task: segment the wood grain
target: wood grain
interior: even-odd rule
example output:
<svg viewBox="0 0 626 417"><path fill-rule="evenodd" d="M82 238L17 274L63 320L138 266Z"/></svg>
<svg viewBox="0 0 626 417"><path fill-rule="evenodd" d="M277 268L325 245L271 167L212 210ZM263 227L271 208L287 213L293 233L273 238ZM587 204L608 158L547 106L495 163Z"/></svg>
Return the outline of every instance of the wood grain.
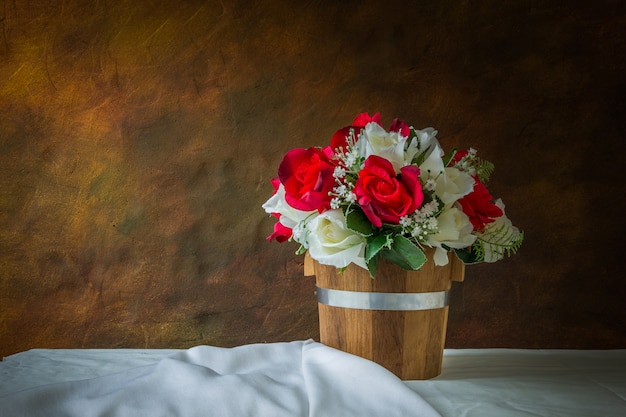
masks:
<svg viewBox="0 0 626 417"><path fill-rule="evenodd" d="M320 327L320 341L327 345L374 361L385 367L402 379L427 379L435 377L440 373L448 318L448 307L428 310L412 311L393 311L341 308L318 303ZM339 270L331 266L322 265L311 259L307 252L305 258L305 273L315 273L317 287L322 288L349 291L398 293L448 291L455 274L463 275L464 265L455 255L450 256L450 263L444 267L436 267L432 259L433 251L427 251L429 259L419 271L406 271L382 259L375 278L371 278L368 271L355 265L350 265L344 270Z"/></svg>

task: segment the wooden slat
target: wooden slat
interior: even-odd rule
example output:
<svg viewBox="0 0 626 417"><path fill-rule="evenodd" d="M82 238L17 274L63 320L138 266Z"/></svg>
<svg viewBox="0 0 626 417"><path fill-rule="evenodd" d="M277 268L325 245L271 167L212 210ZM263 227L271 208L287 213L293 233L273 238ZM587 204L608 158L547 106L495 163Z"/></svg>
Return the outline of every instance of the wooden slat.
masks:
<svg viewBox="0 0 626 417"><path fill-rule="evenodd" d="M402 379L427 379L437 376L441 371L441 364L447 324L448 308L419 311L386 311L347 309L318 304L320 323L320 341L329 346L375 361L388 369ZM398 292L425 292L449 290L451 286L451 279L462 280L453 275L463 274L464 265L456 258L446 267L436 267L432 261L432 253L428 253L429 260L420 271L406 271L382 259L376 278L371 279L367 270L351 265L342 272L331 266L322 265L311 259L317 287L353 291Z"/></svg>

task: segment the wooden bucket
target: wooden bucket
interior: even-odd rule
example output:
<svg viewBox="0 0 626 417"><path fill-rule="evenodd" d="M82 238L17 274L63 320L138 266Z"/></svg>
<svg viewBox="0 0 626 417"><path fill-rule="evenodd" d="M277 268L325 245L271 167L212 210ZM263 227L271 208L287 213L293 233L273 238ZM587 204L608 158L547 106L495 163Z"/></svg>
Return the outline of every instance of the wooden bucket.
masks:
<svg viewBox="0 0 626 417"><path fill-rule="evenodd" d="M368 271L353 264L343 271L314 261L307 253L305 257L304 275L316 277L321 343L371 360L385 367L403 380L430 379L440 374L447 325L449 292L452 281L464 281L464 264L453 255L449 257L451 262L445 267L436 267L432 259L433 253L427 253L428 260L419 271L406 271L382 258L375 279L371 278Z"/></svg>

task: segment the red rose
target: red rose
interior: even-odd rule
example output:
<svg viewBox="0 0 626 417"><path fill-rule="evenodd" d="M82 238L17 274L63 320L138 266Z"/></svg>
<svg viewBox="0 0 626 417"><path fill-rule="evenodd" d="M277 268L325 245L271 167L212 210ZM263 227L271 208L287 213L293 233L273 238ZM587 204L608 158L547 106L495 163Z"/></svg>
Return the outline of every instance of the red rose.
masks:
<svg viewBox="0 0 626 417"><path fill-rule="evenodd" d="M278 176L285 189L285 200L291 207L304 211L317 210L321 212L330 208L331 197L329 195L336 183L333 174L335 166L330 159L332 153L329 147L322 149L312 147L308 149L293 149L285 155L278 169Z"/></svg>
<svg viewBox="0 0 626 417"><path fill-rule="evenodd" d="M473 191L458 201L461 206L463 211L469 218L474 228L474 231L483 231L486 224L492 223L497 218L503 215L502 210L492 202L492 197L484 184L474 177L475 181Z"/></svg>
<svg viewBox="0 0 626 417"><path fill-rule="evenodd" d="M369 115L369 113L365 112L356 116L352 124L353 126L364 127L370 122L374 122L380 125L380 113L376 113L372 116Z"/></svg>
<svg viewBox="0 0 626 417"><path fill-rule="evenodd" d="M403 167L398 178L391 163L387 159L374 155L370 155L365 162L364 167L360 172L354 190L359 204L367 217L374 226L381 227L383 223L398 224L401 217L413 213L422 203L424 198L419 176L419 167L412 165Z"/></svg>
<svg viewBox="0 0 626 417"><path fill-rule="evenodd" d="M390 127L389 131L392 132L397 132L404 137L408 137L410 134L410 128L408 124L402 120L395 118L397 119L394 119Z"/></svg>
<svg viewBox="0 0 626 417"><path fill-rule="evenodd" d="M332 137L330 147L334 150L340 148L344 150L347 148L348 143L346 139L349 133L351 128L355 130L355 135L358 134L359 128L352 126L347 126L340 129L335 132Z"/></svg>
<svg viewBox="0 0 626 417"><path fill-rule="evenodd" d="M274 190L273 195L277 192L280 186L280 179L277 177L275 177L271 179L270 182Z"/></svg>
<svg viewBox="0 0 626 417"><path fill-rule="evenodd" d="M292 235L292 229L285 226L278 221L274 225L274 232L266 238L269 241L276 239L277 242L282 243L289 240ZM275 217L280 218L280 215L275 215Z"/></svg>
<svg viewBox="0 0 626 417"><path fill-rule="evenodd" d="M368 123L373 122L380 124L380 113L377 113L372 116L368 115L370 114L366 112L357 115L351 125L347 126L336 131L331 140L331 149L334 150L340 147L342 147L345 151L347 144L346 138L350 131L350 129L354 129L356 137L364 126L365 127Z"/></svg>

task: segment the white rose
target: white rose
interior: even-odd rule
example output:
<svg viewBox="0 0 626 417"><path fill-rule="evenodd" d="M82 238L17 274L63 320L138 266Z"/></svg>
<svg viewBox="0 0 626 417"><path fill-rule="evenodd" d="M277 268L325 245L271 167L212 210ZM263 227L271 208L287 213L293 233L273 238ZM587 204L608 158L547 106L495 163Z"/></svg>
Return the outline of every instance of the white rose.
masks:
<svg viewBox="0 0 626 417"><path fill-rule="evenodd" d="M460 249L468 247L472 245L477 238L472 234L473 226L468 216L456 207L451 207L442 212L437 218L438 222L438 232L428 236L428 245L436 248L434 258L435 264L439 266L447 265L448 261L447 251L442 245L455 249Z"/></svg>
<svg viewBox="0 0 626 417"><path fill-rule="evenodd" d="M361 134L357 143L360 147L360 154L366 158L371 155L376 155L385 158L391 162L397 173L404 165L405 158L404 153L404 149L407 138L403 136L398 132L388 132L378 124L374 122L370 122L365 127Z"/></svg>
<svg viewBox="0 0 626 417"><path fill-rule="evenodd" d="M453 167L448 167L444 169L444 174L435 180L436 184L435 192L445 205L448 205L455 202L473 191L475 180L468 174Z"/></svg>
<svg viewBox="0 0 626 417"><path fill-rule="evenodd" d="M364 256L366 242L365 238L346 228L345 217L342 210L330 210L320 214L307 223L307 230L306 234L307 244L311 257L316 260L321 264L334 266L338 268L343 268L353 263L363 268L367 269Z"/></svg>
<svg viewBox="0 0 626 417"><path fill-rule="evenodd" d="M315 211L303 211L295 209L288 204L285 199L285 192L283 184L281 184L275 194L266 201L262 206L266 213L270 214L277 213L281 216L279 220L281 224L292 229L300 222L317 212Z"/></svg>
<svg viewBox="0 0 626 417"><path fill-rule="evenodd" d="M473 191L474 183L474 179L468 174L453 167L445 167L443 160L444 153L438 142L435 138L421 133L424 138L424 143L428 143L428 155L420 166L420 180L425 184L430 179L435 181L435 194L442 200L445 205L450 205L459 199Z"/></svg>

